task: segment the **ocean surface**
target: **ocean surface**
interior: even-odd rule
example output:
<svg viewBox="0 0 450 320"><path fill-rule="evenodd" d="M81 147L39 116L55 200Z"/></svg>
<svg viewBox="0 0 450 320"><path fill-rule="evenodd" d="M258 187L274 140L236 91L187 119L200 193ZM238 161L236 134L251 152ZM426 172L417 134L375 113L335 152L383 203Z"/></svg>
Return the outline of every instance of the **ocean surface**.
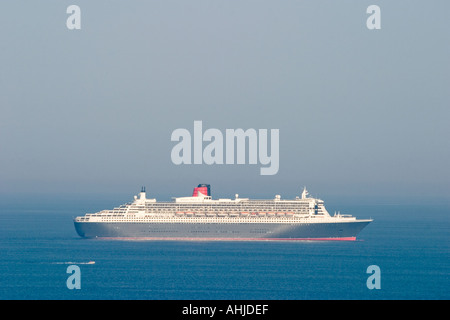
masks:
<svg viewBox="0 0 450 320"><path fill-rule="evenodd" d="M3 199L0 210L0 299L148 299L155 300L178 299L185 300L210 299L214 300L257 299L271 300L336 299L450 299L450 205L341 205L338 209L343 213L353 214L359 218L375 218L360 234L357 241L321 241L279 242L275 241L209 242L94 240L82 239L76 234L72 220L75 216L113 207L122 203L99 203L91 199L40 203L27 207L14 204L14 199ZM66 282L70 275L66 270L71 264L80 267L80 289L68 289ZM380 289L369 289L367 268L373 264L380 268Z"/></svg>

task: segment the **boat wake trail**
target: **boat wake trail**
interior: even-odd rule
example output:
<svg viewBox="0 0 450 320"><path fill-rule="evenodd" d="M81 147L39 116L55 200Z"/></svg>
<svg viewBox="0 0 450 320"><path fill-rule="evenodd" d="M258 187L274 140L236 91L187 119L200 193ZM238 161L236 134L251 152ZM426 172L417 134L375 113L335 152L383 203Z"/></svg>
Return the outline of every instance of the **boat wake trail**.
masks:
<svg viewBox="0 0 450 320"><path fill-rule="evenodd" d="M68 261L70 262L55 262L51 264L62 264L79 265L90 265L95 264L95 261L81 262L72 262Z"/></svg>

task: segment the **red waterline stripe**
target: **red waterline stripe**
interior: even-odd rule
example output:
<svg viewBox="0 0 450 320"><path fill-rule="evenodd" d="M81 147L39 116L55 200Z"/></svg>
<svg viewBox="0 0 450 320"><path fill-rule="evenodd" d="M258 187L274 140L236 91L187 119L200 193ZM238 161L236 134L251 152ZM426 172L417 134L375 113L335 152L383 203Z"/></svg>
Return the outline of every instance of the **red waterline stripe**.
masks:
<svg viewBox="0 0 450 320"><path fill-rule="evenodd" d="M356 237L327 238L199 238L177 237L99 237L97 239L123 240L157 240L186 241L355 241Z"/></svg>

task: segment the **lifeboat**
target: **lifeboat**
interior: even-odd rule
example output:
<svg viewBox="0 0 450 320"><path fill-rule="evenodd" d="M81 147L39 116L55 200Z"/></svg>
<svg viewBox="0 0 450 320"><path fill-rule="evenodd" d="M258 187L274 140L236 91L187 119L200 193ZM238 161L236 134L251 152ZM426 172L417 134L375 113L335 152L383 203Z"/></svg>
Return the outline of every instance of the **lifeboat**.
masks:
<svg viewBox="0 0 450 320"><path fill-rule="evenodd" d="M189 216L191 216L195 213L191 212L186 212L185 214Z"/></svg>
<svg viewBox="0 0 450 320"><path fill-rule="evenodd" d="M284 216L285 214L285 212L277 212L277 216Z"/></svg>
<svg viewBox="0 0 450 320"><path fill-rule="evenodd" d="M265 216L266 214L266 212L259 212L258 215L261 216Z"/></svg>
<svg viewBox="0 0 450 320"><path fill-rule="evenodd" d="M179 215L184 215L184 212L180 211L178 211L177 210L176 215L181 216Z"/></svg>
<svg viewBox="0 0 450 320"><path fill-rule="evenodd" d="M275 216L275 213L273 212L268 212L267 215L270 216Z"/></svg>
<svg viewBox="0 0 450 320"><path fill-rule="evenodd" d="M249 212L241 212L241 215L246 216L250 215L249 214Z"/></svg>

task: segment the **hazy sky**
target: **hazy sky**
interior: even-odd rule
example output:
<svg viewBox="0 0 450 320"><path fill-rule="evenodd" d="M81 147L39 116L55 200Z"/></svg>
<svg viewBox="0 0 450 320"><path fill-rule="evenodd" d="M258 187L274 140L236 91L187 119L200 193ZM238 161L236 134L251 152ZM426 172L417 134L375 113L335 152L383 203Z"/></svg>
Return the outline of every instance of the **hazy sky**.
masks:
<svg viewBox="0 0 450 320"><path fill-rule="evenodd" d="M5 1L0 2L0 193L109 192L137 193L141 185L146 185L149 192L157 195L182 196L190 193L197 183L210 183L215 196L271 196L277 193L287 196L297 195L305 184L313 194L353 196L358 195L439 198L450 199L450 56L449 1L269 1L265 0L113 1ZM279 129L280 135L279 172L272 176L260 176L260 165L173 165L170 155L175 143L170 140L173 130L183 127L193 132L194 120L202 120L204 129ZM372 3L381 7L381 30L368 30L366 8ZM81 7L81 31L66 28L67 7L72 4Z"/></svg>

